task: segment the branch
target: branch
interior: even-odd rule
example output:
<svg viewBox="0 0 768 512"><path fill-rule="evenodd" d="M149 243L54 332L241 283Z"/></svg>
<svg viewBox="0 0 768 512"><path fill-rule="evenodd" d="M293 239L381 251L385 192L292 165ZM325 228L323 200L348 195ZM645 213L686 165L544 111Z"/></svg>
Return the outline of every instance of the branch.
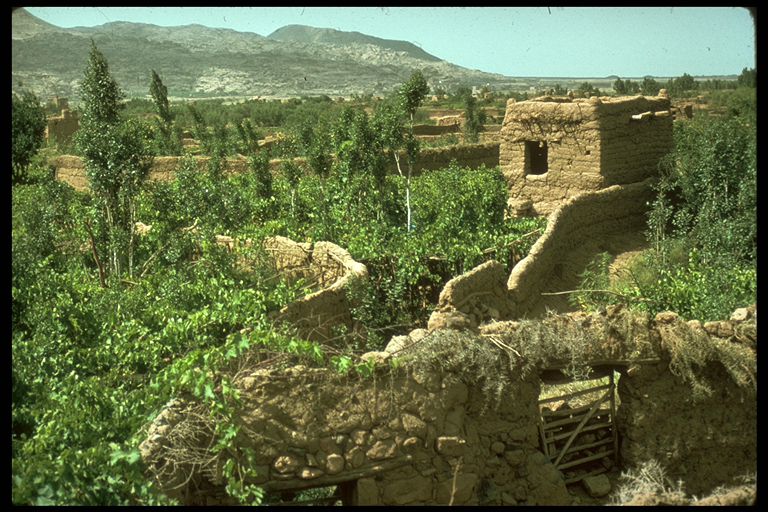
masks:
<svg viewBox="0 0 768 512"><path fill-rule="evenodd" d="M107 287L105 279L105 274L103 266L98 256L95 240L91 226L90 221L86 220L84 224L89 235L91 246L93 256L98 268L99 274L100 283L103 288Z"/></svg>

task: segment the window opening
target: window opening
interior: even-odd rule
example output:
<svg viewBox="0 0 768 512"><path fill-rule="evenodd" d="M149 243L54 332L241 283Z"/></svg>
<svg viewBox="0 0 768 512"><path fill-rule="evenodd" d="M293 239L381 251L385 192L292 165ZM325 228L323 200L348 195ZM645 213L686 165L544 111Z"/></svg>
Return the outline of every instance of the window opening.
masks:
<svg viewBox="0 0 768 512"><path fill-rule="evenodd" d="M537 174L535 175L545 174L548 170L548 147L546 141L525 141L526 174Z"/></svg>

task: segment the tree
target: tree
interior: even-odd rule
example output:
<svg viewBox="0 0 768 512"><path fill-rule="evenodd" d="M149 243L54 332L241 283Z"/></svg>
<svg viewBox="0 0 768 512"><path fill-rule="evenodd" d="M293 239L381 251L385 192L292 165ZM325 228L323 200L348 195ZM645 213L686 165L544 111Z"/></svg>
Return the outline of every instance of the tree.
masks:
<svg viewBox="0 0 768 512"><path fill-rule="evenodd" d="M151 70L151 80L150 91L156 111L159 117L156 121L156 125L159 135L157 145L158 153L166 155L178 155L181 151L181 145L179 133L174 130L173 116L171 112L167 95L167 90L158 74L153 70Z"/></svg>
<svg viewBox="0 0 768 512"><path fill-rule="evenodd" d="M698 89L698 84L691 75L685 73L681 76L671 80L668 83L668 88L672 94L680 95L690 91L694 91Z"/></svg>
<svg viewBox="0 0 768 512"><path fill-rule="evenodd" d="M656 96L661 88L657 81L650 77L645 77L640 87L641 94L648 96Z"/></svg>
<svg viewBox="0 0 768 512"><path fill-rule="evenodd" d="M584 82L576 89L581 93L582 93L584 97L598 96L600 93L599 89L594 87L590 82Z"/></svg>
<svg viewBox="0 0 768 512"><path fill-rule="evenodd" d="M737 79L737 83L739 87L745 87L756 88L756 69L752 68L744 68L741 73Z"/></svg>
<svg viewBox="0 0 768 512"><path fill-rule="evenodd" d="M148 143L148 133L145 126L133 120L123 121L120 116L122 93L118 85L109 72L108 62L92 40L89 59L81 86L82 110L81 126L75 136L75 143L83 158L91 189L96 199L97 221L97 233L93 231L90 221L86 220L86 227L91 237L94 258L99 268L101 282L105 287L107 270L114 275L119 276L126 272L132 277L133 269L135 210L135 198L148 174L151 164L151 156ZM106 254L109 264L106 268L101 261Z"/></svg>
<svg viewBox="0 0 768 512"><path fill-rule="evenodd" d="M483 110L477 108L477 101L468 88L462 88L457 93L461 97L465 112L465 121L464 125L465 141L475 143L479 140L479 133L482 126L486 120L486 115Z"/></svg>
<svg viewBox="0 0 768 512"><path fill-rule="evenodd" d="M399 98L405 112L409 117L409 121L405 144L407 156L408 173L406 179L406 199L407 221L407 230L411 232L411 220L412 216L410 200L412 169L418 155L419 145L413 133L413 124L415 112L421 104L428 93L430 89L423 75L420 71L416 71L411 76L407 82L402 86L399 92ZM397 153L395 155L398 170L402 176Z"/></svg>
<svg viewBox="0 0 768 512"><path fill-rule="evenodd" d="M32 92L24 91L20 96L12 95L12 183L19 183L26 180L28 168L32 157L36 154L43 144L46 125L46 118L44 110L37 97Z"/></svg>
<svg viewBox="0 0 768 512"><path fill-rule="evenodd" d="M613 87L614 91L618 94L625 94L627 91L625 82L619 78L618 78L613 82Z"/></svg>

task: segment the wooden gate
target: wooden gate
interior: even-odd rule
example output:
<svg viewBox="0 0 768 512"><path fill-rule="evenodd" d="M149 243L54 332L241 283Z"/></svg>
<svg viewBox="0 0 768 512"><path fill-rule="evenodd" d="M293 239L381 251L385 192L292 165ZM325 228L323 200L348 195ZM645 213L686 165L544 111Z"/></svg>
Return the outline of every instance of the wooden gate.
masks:
<svg viewBox="0 0 768 512"><path fill-rule="evenodd" d="M618 462L618 440L615 425L615 389L613 371L609 376L609 383L572 393L540 400L539 405L541 417L539 428L543 452L559 470L564 473L566 484L575 483L588 476L603 473ZM590 400L587 404L571 408L567 401L580 396L585 396ZM565 402L554 411L546 405L560 401ZM593 399L590 395L598 397Z"/></svg>

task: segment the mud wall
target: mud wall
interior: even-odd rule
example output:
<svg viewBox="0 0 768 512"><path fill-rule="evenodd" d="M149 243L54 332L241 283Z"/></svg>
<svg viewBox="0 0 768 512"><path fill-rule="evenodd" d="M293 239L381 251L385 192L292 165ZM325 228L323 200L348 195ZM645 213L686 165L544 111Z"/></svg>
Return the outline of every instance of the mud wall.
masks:
<svg viewBox="0 0 768 512"><path fill-rule="evenodd" d="M428 324L430 329L458 326L474 328L485 321L540 316L547 308L557 311L569 311L575 309L567 302L567 295L544 296L540 294L574 289L578 287L578 276L597 253L604 252L615 254L625 249L628 234L641 232L645 228L647 203L654 198L649 179L642 182L626 185L616 185L594 192L582 193L567 200L549 216L546 230L533 246L527 256L517 263L503 284L503 266L497 262L487 262L449 281L441 292L437 307Z"/></svg>
<svg viewBox="0 0 768 512"><path fill-rule="evenodd" d="M67 108L63 108L59 116L51 116L47 118L47 123L45 133L45 137L46 141L60 143L65 143L70 141L72 137L79 127L79 123L78 118Z"/></svg>
<svg viewBox="0 0 768 512"><path fill-rule="evenodd" d="M312 340L323 341L333 337L333 327L340 325L352 326L351 307L346 290L353 280L368 278L367 267L352 258L348 251L330 242L298 243L283 237L273 237L265 240L265 248L273 257L278 271L285 273L291 278L303 278L311 281L318 290L285 306L274 318L279 321L288 322L296 326L301 337Z"/></svg>
<svg viewBox="0 0 768 512"><path fill-rule="evenodd" d="M618 426L622 467L629 468L648 460L658 460L672 478L682 478L689 493L704 493L756 468L756 307L738 309L729 321L703 324L682 321L673 313L661 313L652 319L617 306L589 315L577 312L526 322L496 322L482 329L483 336L461 335L440 331L424 336L421 364L388 365L389 354L369 353L362 358L377 361L373 377L344 376L327 369L300 367L242 370L233 378L242 400L237 417L242 432L237 439L237 448L253 450L254 483L269 491L291 491L343 483L353 488L348 504L402 505L406 504L555 505L572 504L562 476L539 450L538 372L563 367L576 358L588 366L607 365L620 371ZM188 504L228 504L220 469L225 460L200 458L200 449L209 445L213 425L201 425L206 412L193 402L173 400L152 423L139 450L152 475L166 492ZM503 396L491 403L482 377L458 366L472 359L457 358L446 364L444 354L478 350L481 345L499 351L502 342L515 361L536 365L532 373L509 372ZM707 398L694 398L694 386L678 362L706 354L707 368L692 365L696 378L713 390ZM554 332L553 346L544 351L528 338L532 332ZM600 342L583 344L583 336Z"/></svg>
<svg viewBox="0 0 768 512"><path fill-rule="evenodd" d="M756 381L740 387L729 374L728 367L736 366L739 371L757 367L754 357L721 361L714 358L705 361L701 350L695 356L701 364L699 379L712 390L709 396L694 397L691 384L681 379L679 371L670 371L669 364L638 366L622 374L618 388L621 403L618 413L618 426L621 442L620 452L626 467L634 467L644 461L654 459L660 463L673 481L683 480L687 493L701 496L721 485L736 485L734 478L757 472L757 422ZM697 321L686 322L673 313L663 313L656 316L656 327L663 345L674 347L682 339L695 333L702 335L726 353L747 348L754 351L756 347L756 310L754 306L736 311L732 317L735 321L710 322L702 325Z"/></svg>
<svg viewBox="0 0 768 512"><path fill-rule="evenodd" d="M547 97L537 100L519 102L509 100L501 132L500 165L507 181L510 193L510 204L522 213L527 209L536 214L545 215L550 213L567 198L581 192L597 190L615 184L623 184L641 181L657 173L659 160L672 149L672 122L668 97L637 97L576 99ZM538 165L534 163L534 146L541 147L542 161Z"/></svg>
<svg viewBox="0 0 768 512"><path fill-rule="evenodd" d="M653 198L650 179L643 182L627 185L615 185L599 191L583 193L569 199L549 217L546 231L533 246L529 254L514 267L507 282L512 317L535 316L543 313L546 307L560 311L572 309L564 296L542 296L541 292L554 292L574 289L578 284L578 276L596 254L603 251L612 252L614 242L618 243L629 233L641 231L645 228L646 203Z"/></svg>
<svg viewBox="0 0 768 512"><path fill-rule="evenodd" d="M413 170L415 175L426 170L433 170L447 167L453 159L463 166L474 168L482 166L495 167L499 162L499 144L492 142L487 143L446 147L442 148L423 148ZM88 181L82 158L63 154L54 161L56 179L67 183L77 190L88 190ZM154 158L149 176L150 180L165 181L172 180L181 157L166 156ZM248 171L248 160L243 158L229 158L224 161L223 170L224 174L238 174ZM276 174L281 171L284 159L272 159L270 163L270 170ZM197 156L195 160L199 170L204 172L210 158ZM310 169L305 158L290 159L306 172ZM390 173L398 173L393 157L386 170ZM400 156L403 163L405 155L404 151Z"/></svg>
<svg viewBox="0 0 768 512"><path fill-rule="evenodd" d="M664 97L645 97L639 96L629 101L619 102L603 102L598 108L598 112L601 136L600 167L604 176L603 186L638 182L650 177L658 175L658 165L660 160L673 149L672 122L669 99Z"/></svg>

